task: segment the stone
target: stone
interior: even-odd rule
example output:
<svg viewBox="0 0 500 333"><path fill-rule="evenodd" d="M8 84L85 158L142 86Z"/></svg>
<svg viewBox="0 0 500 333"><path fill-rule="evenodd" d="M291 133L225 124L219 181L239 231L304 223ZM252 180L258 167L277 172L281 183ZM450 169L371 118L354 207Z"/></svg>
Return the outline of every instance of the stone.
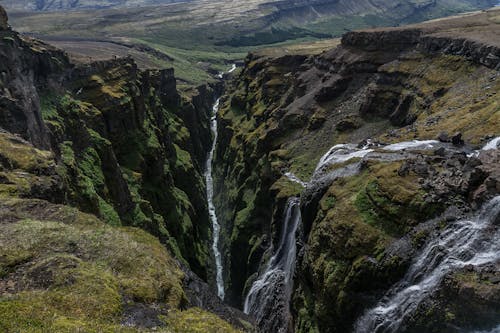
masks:
<svg viewBox="0 0 500 333"><path fill-rule="evenodd" d="M9 29L8 21L8 17L6 12L4 8L1 5L0 8L0 30L5 30Z"/></svg>
<svg viewBox="0 0 500 333"><path fill-rule="evenodd" d="M462 135L459 131L452 136L451 141L454 145L463 145L464 143L463 138L462 140Z"/></svg>
<svg viewBox="0 0 500 333"><path fill-rule="evenodd" d="M445 156L446 154L446 149L443 147L441 147L439 148L434 151L434 155L439 156Z"/></svg>
<svg viewBox="0 0 500 333"><path fill-rule="evenodd" d="M438 135L437 139L441 142L450 142L450 139L448 133L444 132L442 132Z"/></svg>

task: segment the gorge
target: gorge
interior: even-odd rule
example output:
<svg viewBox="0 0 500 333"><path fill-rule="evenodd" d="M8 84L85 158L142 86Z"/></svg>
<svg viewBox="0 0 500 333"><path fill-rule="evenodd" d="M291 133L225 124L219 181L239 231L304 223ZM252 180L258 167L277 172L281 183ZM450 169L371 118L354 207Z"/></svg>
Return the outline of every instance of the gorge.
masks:
<svg viewBox="0 0 500 333"><path fill-rule="evenodd" d="M224 333L247 332L279 333L396 332L495 332L500 324L500 94L500 10L496 8L407 26L348 31L339 39L302 42L252 50L243 61L223 61L215 67L196 62L210 80L202 84L188 84L188 79L179 80L172 69L143 69L132 56L85 61L51 45L16 32L8 24L6 15L0 6L0 332L103 332ZM297 18L298 7L279 2L273 4L284 11L280 19ZM194 60L211 58L201 50Z"/></svg>
<svg viewBox="0 0 500 333"><path fill-rule="evenodd" d="M308 48L284 48L250 53L238 77L231 83L219 111L219 142L214 159L215 199L222 230L226 292L226 300L253 315L262 332L349 332L355 329L356 322L402 279L424 246L432 243L436 230L466 218L498 193L498 152L480 147L496 147L499 123L498 94L498 43L495 39L483 40L471 31L461 36L458 31L464 24L485 32L498 10L485 13L407 27L347 33L338 47L313 54ZM496 259L478 266L467 265L444 271L427 298L414 304L411 320L395 330L403 332L445 332L490 330L497 326L498 300L498 263ZM282 240L290 231L290 201L301 207L301 221L297 228L297 258L291 274L278 265ZM286 299L288 286L293 289L289 307ZM291 275L293 283L282 283Z"/></svg>

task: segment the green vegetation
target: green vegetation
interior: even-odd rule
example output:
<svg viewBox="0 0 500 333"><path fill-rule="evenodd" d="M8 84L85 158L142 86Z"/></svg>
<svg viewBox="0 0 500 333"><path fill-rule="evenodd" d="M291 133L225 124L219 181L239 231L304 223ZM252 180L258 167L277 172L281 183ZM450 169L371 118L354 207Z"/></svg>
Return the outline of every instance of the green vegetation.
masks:
<svg viewBox="0 0 500 333"><path fill-rule="evenodd" d="M156 238L139 229L126 227L118 228L106 225L93 216L82 213L73 208L48 204L43 201L8 199L1 204L0 213L7 211L21 213L26 217L14 223L3 224L0 236L0 269L3 287L8 286L0 298L0 330L8 332L71 332L79 329L88 332L141 332L150 331L136 328L128 328L121 326L124 307L135 304L164 304L165 311L162 315L165 320L166 328L160 328L158 332L179 332L180 327L186 332L228 332L236 332L231 326L215 316L196 309L185 311L176 310L186 302L181 282L183 275L176 262ZM45 206L44 211L54 211L52 216L39 215L32 207Z"/></svg>
<svg viewBox="0 0 500 333"><path fill-rule="evenodd" d="M213 81L217 71L226 70L231 62L243 59L246 52L271 45L287 45L326 38L337 37L350 30L380 26L395 26L473 10L491 7L494 3L490 0L480 0L473 4L463 0L455 0L429 5L416 1L404 1L394 8L393 2L379 8L375 15L371 3L365 0L359 1L353 6L325 4L306 9L301 5L281 7L272 5L265 1L242 1L230 2L222 0L209 2L188 2L167 6L136 7L93 10L75 10L63 12L42 12L16 13L11 16L11 22L16 29L53 39L55 44L68 48L79 55L76 59L87 61L90 56L100 58L100 52L124 56L129 53L147 66L163 68L167 66L175 68L178 78L184 85L191 86ZM116 44L114 48L109 41L139 45L146 45L164 53L168 58L159 57L153 52L135 49ZM74 37L85 39L82 45ZM81 23L74 25L75 20Z"/></svg>
<svg viewBox="0 0 500 333"><path fill-rule="evenodd" d="M2 309L0 324L9 325L6 329L20 328L31 329L35 332L51 329L55 331L64 331L62 324L82 328L86 327L97 331L102 327L119 324L123 302L128 299L143 303L163 302L176 309L183 301L183 292L181 286L182 274L174 260L154 237L140 230L131 228L114 228L104 224L92 216L81 213L75 209L67 209L61 206L52 206L56 209L65 211L56 218L43 221L36 216L3 226L0 240L2 256L0 262L1 269L4 273L4 277L14 282L16 292L11 295L4 295L0 301ZM22 206L28 204L21 201L11 200L3 204L2 208Z"/></svg>
<svg viewBox="0 0 500 333"><path fill-rule="evenodd" d="M187 332L194 333L237 333L241 331L235 329L225 322L216 316L196 308L193 308L186 311L177 311L171 312L167 318L167 323L172 332L173 333L183 333Z"/></svg>

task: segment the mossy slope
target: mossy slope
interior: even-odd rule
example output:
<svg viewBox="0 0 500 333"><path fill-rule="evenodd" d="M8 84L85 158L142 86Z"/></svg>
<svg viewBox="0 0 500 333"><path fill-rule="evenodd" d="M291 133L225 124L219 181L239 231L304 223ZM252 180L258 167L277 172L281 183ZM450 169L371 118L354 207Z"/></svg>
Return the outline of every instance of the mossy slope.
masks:
<svg viewBox="0 0 500 333"><path fill-rule="evenodd" d="M289 170L305 181L309 180L320 157L335 143L357 143L369 137L382 144L417 139L435 139L443 132L450 136L459 132L466 143L476 147L499 134L498 76L497 63L486 62L488 50L499 50L496 40L473 39L475 29L469 29L464 36L459 35L460 19L434 23L428 30L424 24L415 28L382 30L347 34L340 46L309 57L306 51L269 50L249 54L243 71L233 84L220 112L221 132L217 155L217 206L221 222L225 230L229 295L235 304L240 304L259 268L268 258L268 250L279 234L285 197L299 194L302 189L283 175ZM427 232L412 234L414 227L434 217L450 204L468 205L483 178L473 180L458 166L465 162L446 162L424 154L410 159L416 165L423 164L426 168L406 173L400 162L363 164L364 170L359 176L337 181L315 193L315 205L303 202L303 235L304 249L299 258L294 304L296 330L300 332L342 332L351 330L355 318L388 287L402 277L409 259L408 254L425 240ZM498 24L494 22L498 11L493 10L467 19L479 31L498 32ZM403 257L392 255L393 243L413 236ZM428 185L437 177L446 190ZM459 49L462 44L471 48Z"/></svg>

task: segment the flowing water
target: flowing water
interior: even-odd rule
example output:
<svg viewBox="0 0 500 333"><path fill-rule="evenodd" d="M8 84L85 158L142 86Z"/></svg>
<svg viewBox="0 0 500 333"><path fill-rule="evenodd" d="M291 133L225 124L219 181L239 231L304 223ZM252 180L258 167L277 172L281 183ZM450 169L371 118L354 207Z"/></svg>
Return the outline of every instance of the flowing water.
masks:
<svg viewBox="0 0 500 333"><path fill-rule="evenodd" d="M288 201L285 213L283 228L281 232L280 241L261 277L254 282L245 300L244 307L244 312L251 315L259 321L265 313L265 309L269 308L269 302L274 302L274 294L277 284L282 283L285 287L285 293L286 303L288 303L292 289L292 276L294 269L296 254L296 242L295 237L297 229L301 221L300 210L300 202L298 198L292 196Z"/></svg>
<svg viewBox="0 0 500 333"><path fill-rule="evenodd" d="M293 274L296 256L296 231L301 221L300 212L300 200L294 197L289 199L286 209L279 245L263 271L252 285L244 303L244 312L255 318L258 325L264 321L275 321L280 323L274 325L277 332L287 332L290 319L289 308L289 302L293 285ZM358 149L356 144L340 144L334 146L322 156L318 163L310 182L306 183L290 172L284 173L288 179L305 187L313 186L320 181L353 175L359 172L359 162L355 162L334 170L329 170L333 165L340 164L356 158L360 159L375 151L370 143ZM391 154L395 151L409 149L432 149L438 141L408 141L380 148Z"/></svg>
<svg viewBox="0 0 500 333"><path fill-rule="evenodd" d="M397 332L406 318L415 311L419 304L434 291L446 274L468 265L476 266L488 263L500 263L500 231L498 227L498 221L500 213L500 196L496 196L488 203L484 205L482 209L469 219L464 219L455 223L438 236L429 242L413 263L403 279L389 290L387 294L374 308L367 311L357 322L355 326L355 332L361 333L368 332ZM500 136L488 142L481 150L483 151L497 149L500 142ZM425 145L434 146L437 142L427 141ZM398 144L384 147L387 151L390 146L399 148ZM478 155L481 151L476 151L473 155ZM500 328L496 327L492 333Z"/></svg>
<svg viewBox="0 0 500 333"><path fill-rule="evenodd" d="M214 194L213 177L212 173L213 171L213 159L217 143L218 131L217 115L220 103L220 98L218 98L213 105L210 121L210 126L213 137L212 147L211 148L208 155L205 168L205 178L206 184L207 200L209 215L212 225L212 250L214 254L216 269L216 277L217 293L220 298L224 300L225 294L223 275L223 269L221 253L219 249L220 225L218 222L216 211L213 201ZM232 64L231 68L226 73L230 73L237 69L236 64ZM222 78L224 73L220 73L217 77Z"/></svg>
<svg viewBox="0 0 500 333"><path fill-rule="evenodd" d="M412 264L402 281L394 286L377 306L364 314L356 323L355 332L363 333L368 332L397 332L405 319L415 311L419 304L435 290L445 275L457 269L470 265L476 266L488 263L495 263L500 261L500 229L495 225L500 213L500 196L497 196L488 203L484 205L480 212L468 219L459 220L445 230L437 237L430 241Z"/></svg>
<svg viewBox="0 0 500 333"><path fill-rule="evenodd" d="M438 284L443 276L453 269L472 264L477 265L499 260L500 256L500 244L495 244L494 239L500 236L497 230L493 235L486 232L500 211L500 196L484 207L481 213L469 220L460 221L429 244L415 262L404 280L392 289L379 305L365 314L357 323L356 332L376 332L380 331L395 332L406 316L414 310L421 300L425 298ZM300 200L292 197L288 202L279 246L268 263L265 270L253 284L245 300L244 311L256 318L258 324L264 320L276 320L272 313L277 311L276 304L288 310L293 283L293 274L296 252L295 234L300 222ZM310 181L306 183L290 172L284 173L287 178L306 187L315 186L321 182L328 182L336 178L354 175L359 172L360 164L359 159L395 160L408 158L413 154L412 150L426 150L444 147L449 150L457 150L452 145L432 140L419 141L415 140L383 146L376 146L369 142L361 148L353 144L337 144L321 157ZM500 139L495 138L484 146L483 150L496 149ZM276 294L282 292L285 285L285 306L276 301ZM286 332L289 327L284 323L277 332ZM337 164L345 164L340 168L331 168ZM346 164L349 160L356 160Z"/></svg>
<svg viewBox="0 0 500 333"><path fill-rule="evenodd" d="M218 246L220 234L220 225L219 225L213 200L214 192L212 170L212 164L217 141L217 114L219 107L220 99L217 99L213 107L210 124L213 137L213 143L206 162L206 168L205 175L208 207L210 219L212 223L212 229L213 236L212 249L215 257L217 293L220 298L224 299L225 294L223 276L223 271L221 254Z"/></svg>
<svg viewBox="0 0 500 333"><path fill-rule="evenodd" d="M498 147L500 144L500 137L496 137L487 143L482 149L483 151L487 150L491 150L498 149Z"/></svg>

